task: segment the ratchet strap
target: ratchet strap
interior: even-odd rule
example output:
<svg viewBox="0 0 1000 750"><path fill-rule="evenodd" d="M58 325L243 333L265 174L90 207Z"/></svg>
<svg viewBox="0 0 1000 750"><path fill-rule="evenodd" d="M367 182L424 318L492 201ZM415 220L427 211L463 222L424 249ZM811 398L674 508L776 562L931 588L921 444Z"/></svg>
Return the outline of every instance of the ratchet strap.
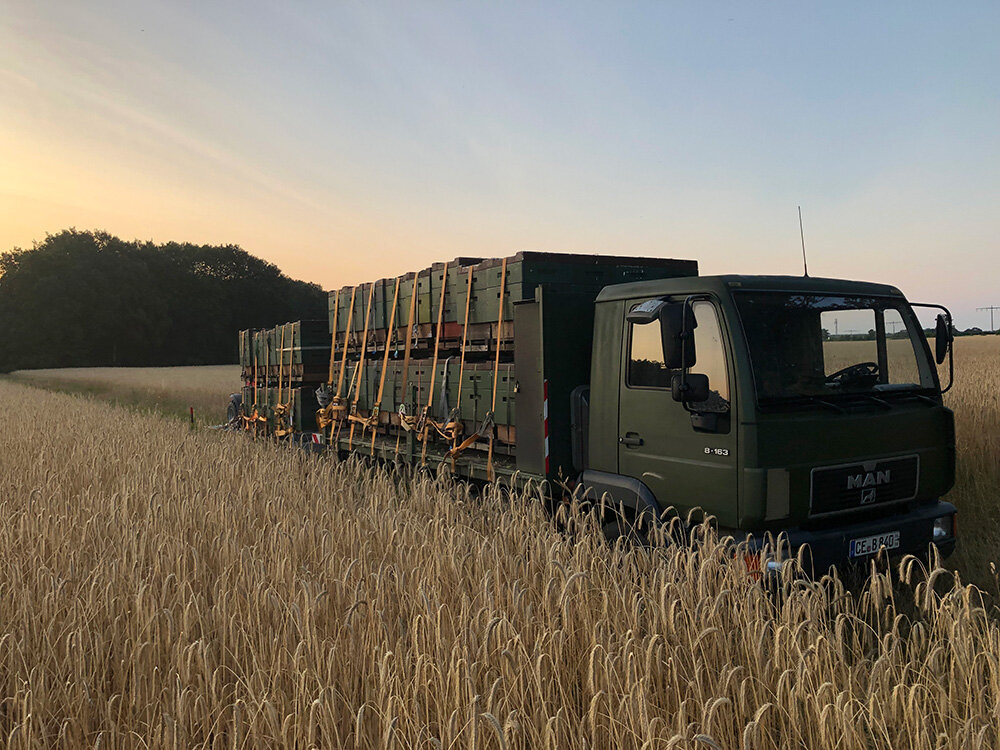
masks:
<svg viewBox="0 0 1000 750"><path fill-rule="evenodd" d="M457 418L457 410L453 410L445 421L436 421L424 412L418 415L407 415L405 405L401 405L397 413L400 419L400 424L404 431L413 432L419 435L429 434L432 430L443 439L450 442L456 440L465 428Z"/></svg>
<svg viewBox="0 0 1000 750"><path fill-rule="evenodd" d="M282 437L294 433L294 403L295 395L293 387L293 379L295 324L289 323L282 327L282 351L281 360L283 361L285 327L289 328L289 339L288 343L289 359L287 370L288 381L287 386L287 401L281 402L281 372L279 366L279 404L275 407L276 421L275 436Z"/></svg>
<svg viewBox="0 0 1000 750"><path fill-rule="evenodd" d="M374 455L374 449L380 411L388 368L388 364L391 342L394 332L395 318L401 281L401 277L397 277L395 287L391 311L387 329L379 387L375 403L370 411L368 419L370 423L371 433L371 455Z"/></svg>
<svg viewBox="0 0 1000 750"><path fill-rule="evenodd" d="M262 421L264 422L264 432L267 433L267 407L270 403L269 382L269 375L270 361L269 357L270 351L270 346L268 340L269 336L266 333L263 337L265 345L264 356L264 393L266 403ZM255 411L256 413L256 404Z"/></svg>
<svg viewBox="0 0 1000 750"><path fill-rule="evenodd" d="M461 443L453 447L448 453L446 457L453 460L459 457L463 452L471 447L480 439L484 438L488 435L495 425L494 416L492 412L488 412L484 419L482 424L478 430L470 435Z"/></svg>
<svg viewBox="0 0 1000 750"><path fill-rule="evenodd" d="M443 272L438 313L433 362L432 366L430 386L428 390L428 399L423 411L424 428L418 436L422 443L421 458L421 466L425 465L428 432L426 426L429 412L433 403L433 399L439 351L439 346L442 333L444 301L447 285L448 262L445 262Z"/></svg>
<svg viewBox="0 0 1000 750"><path fill-rule="evenodd" d="M287 421L287 408L282 399L283 375L286 325L282 325L281 330L280 343L278 352L279 356L278 373L278 385L277 402L274 409L275 423L275 435L280 438L289 432Z"/></svg>
<svg viewBox="0 0 1000 750"><path fill-rule="evenodd" d="M406 332L406 341L404 349L403 375L399 412L403 429L408 430L405 414L405 406L408 395L407 391L408 387L409 367L411 356L414 320L416 312L419 272L414 273ZM398 455L402 430L397 435L395 453Z"/></svg>
<svg viewBox="0 0 1000 750"><path fill-rule="evenodd" d="M501 280L498 305L498 318L496 336L496 349L493 376L491 409L487 416L495 423L495 413L499 373L499 366L501 342L501 330L503 319L507 264L507 257L502 259L501 274ZM494 480L493 456L494 450L494 431L490 430L487 466L487 477L490 482Z"/></svg>
<svg viewBox="0 0 1000 750"><path fill-rule="evenodd" d="M328 385L332 387L336 353L336 341L338 321L339 303L340 291L338 290L334 296L334 306L332 323L331 346L330 360L329 361Z"/></svg>
<svg viewBox="0 0 1000 750"><path fill-rule="evenodd" d="M256 406L258 399L258 385L259 381L258 370L258 352L256 347L252 347L254 350L254 413L256 416ZM263 337L258 333L258 340Z"/></svg>
<svg viewBox="0 0 1000 750"><path fill-rule="evenodd" d="M354 381L354 395L350 411L351 426L349 437L348 450L352 449L356 422L355 418L361 387L361 382L364 376L364 369L370 325L375 286L375 281L370 286L365 316L365 323L359 362Z"/></svg>
<svg viewBox="0 0 1000 750"><path fill-rule="evenodd" d="M281 330L280 343L278 352L279 356L278 373L278 389L277 400L280 405L282 401L283 369L285 334L286 325L282 325Z"/></svg>
<svg viewBox="0 0 1000 750"><path fill-rule="evenodd" d="M462 405L462 393L464 378L464 369L466 353L470 307L474 265L470 265L468 269L467 290L464 319L462 341L460 353L460 366L457 398L455 411L457 416L460 416ZM452 467L454 471L454 460L458 453L455 453L457 446L457 435L452 441L452 447L448 454L452 459Z"/></svg>
<svg viewBox="0 0 1000 750"><path fill-rule="evenodd" d="M317 412L317 423L321 433L326 427L330 427L330 444L334 443L335 436L334 431L346 411L346 405L341 398L344 376L346 369L346 361L353 317L357 287L351 289L351 299L345 329L343 348L337 383L337 390L327 406ZM336 313L337 307L335 302L335 321L332 339L335 344L336 338ZM334 346L331 350L331 363L334 359ZM330 377L330 384L332 388L333 379L331 366Z"/></svg>

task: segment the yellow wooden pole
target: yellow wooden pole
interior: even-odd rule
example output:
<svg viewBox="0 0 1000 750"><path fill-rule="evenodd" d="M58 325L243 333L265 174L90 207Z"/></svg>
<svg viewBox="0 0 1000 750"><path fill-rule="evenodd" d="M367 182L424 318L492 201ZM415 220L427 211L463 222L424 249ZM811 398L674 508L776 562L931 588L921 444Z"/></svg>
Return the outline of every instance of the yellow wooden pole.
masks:
<svg viewBox="0 0 1000 750"><path fill-rule="evenodd" d="M422 442L421 459L421 465L425 465L426 459L427 437L427 416L433 403L433 399L440 340L442 332L443 316L443 306L447 284L448 261L444 266L441 291L439 299L439 305L432 371L427 404L424 411L424 424L421 430L420 438Z"/></svg>
<svg viewBox="0 0 1000 750"><path fill-rule="evenodd" d="M496 399L497 397L500 351L501 329L503 321L505 287L506 279L507 261L505 257L502 261L498 319L496 338L496 348L492 389L491 413L494 417L494 423L489 440L487 473L489 482L494 480L493 460L494 446L495 418Z"/></svg>
<svg viewBox="0 0 1000 750"><path fill-rule="evenodd" d="M372 413L376 415L376 419L381 407L381 403L383 397L391 342L394 331L395 318L399 292L401 281L401 277L397 277L395 287L391 311L387 330L380 381L375 408ZM374 455L374 447L378 424L374 421L372 425L371 444L371 455Z"/></svg>

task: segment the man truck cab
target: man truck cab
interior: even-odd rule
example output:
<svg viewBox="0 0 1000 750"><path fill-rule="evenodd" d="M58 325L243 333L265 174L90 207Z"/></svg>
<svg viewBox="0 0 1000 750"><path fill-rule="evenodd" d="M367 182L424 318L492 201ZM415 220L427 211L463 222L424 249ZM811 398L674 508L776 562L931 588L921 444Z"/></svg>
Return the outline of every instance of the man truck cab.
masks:
<svg viewBox="0 0 1000 750"><path fill-rule="evenodd" d="M741 539L750 533L758 544L767 535L784 534L787 555L807 543L817 572L836 562L863 559L884 547L894 554L925 552L932 542L946 555L955 547L954 506L940 499L953 485L955 462L953 413L944 406L935 360L912 307L896 288L880 284L804 277L720 276L673 278L605 287L596 300L589 402L589 461L580 483L597 497L605 494L637 512L659 516L669 506L682 515L697 507L714 516L721 530ZM937 362L950 355L950 315L938 317Z"/></svg>

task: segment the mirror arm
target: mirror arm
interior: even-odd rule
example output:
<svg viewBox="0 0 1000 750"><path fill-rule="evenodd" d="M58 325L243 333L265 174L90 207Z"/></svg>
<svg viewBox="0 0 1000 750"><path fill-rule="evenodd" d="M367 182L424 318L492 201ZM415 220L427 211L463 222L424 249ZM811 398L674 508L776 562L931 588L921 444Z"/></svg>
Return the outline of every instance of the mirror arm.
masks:
<svg viewBox="0 0 1000 750"><path fill-rule="evenodd" d="M682 393L686 394L688 390L687 381L688 370L686 353L687 349L687 342L689 338L693 337L693 329L688 328L688 315L693 313L693 302L702 299L708 299L707 295L701 294L687 295L683 302L682 312L681 341L681 383ZM685 410L691 414L696 414L695 410L691 408L689 399L684 398L681 402Z"/></svg>
<svg viewBox="0 0 1000 750"><path fill-rule="evenodd" d="M688 388L687 383L687 360L686 353L688 336L689 338L688 320L689 302L691 298L689 294L682 303L681 322L682 322L680 335L681 341L681 388L682 398L681 402L684 409L690 413L694 413L686 396Z"/></svg>
<svg viewBox="0 0 1000 750"><path fill-rule="evenodd" d="M954 383L954 329L951 317L949 311L948 316L948 323L950 340L948 346L949 368L949 381L948 386L941 391L943 394L950 390Z"/></svg>
<svg viewBox="0 0 1000 750"><path fill-rule="evenodd" d="M914 303L909 303L911 307L927 307L942 310L946 317L949 334L948 350L949 364L949 381L947 387L941 389L941 394L945 393L951 389L954 383L954 331L953 318L949 309L942 305L933 303Z"/></svg>

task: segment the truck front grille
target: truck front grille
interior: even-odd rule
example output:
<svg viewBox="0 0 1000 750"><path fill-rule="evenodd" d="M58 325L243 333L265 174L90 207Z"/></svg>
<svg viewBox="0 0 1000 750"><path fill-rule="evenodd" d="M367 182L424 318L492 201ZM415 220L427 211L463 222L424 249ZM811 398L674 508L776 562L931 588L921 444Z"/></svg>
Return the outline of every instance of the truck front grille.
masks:
<svg viewBox="0 0 1000 750"><path fill-rule="evenodd" d="M916 496L919 476L919 456L912 455L903 457L812 469L811 475L811 515L815 515L867 508L876 505L912 499Z"/></svg>

